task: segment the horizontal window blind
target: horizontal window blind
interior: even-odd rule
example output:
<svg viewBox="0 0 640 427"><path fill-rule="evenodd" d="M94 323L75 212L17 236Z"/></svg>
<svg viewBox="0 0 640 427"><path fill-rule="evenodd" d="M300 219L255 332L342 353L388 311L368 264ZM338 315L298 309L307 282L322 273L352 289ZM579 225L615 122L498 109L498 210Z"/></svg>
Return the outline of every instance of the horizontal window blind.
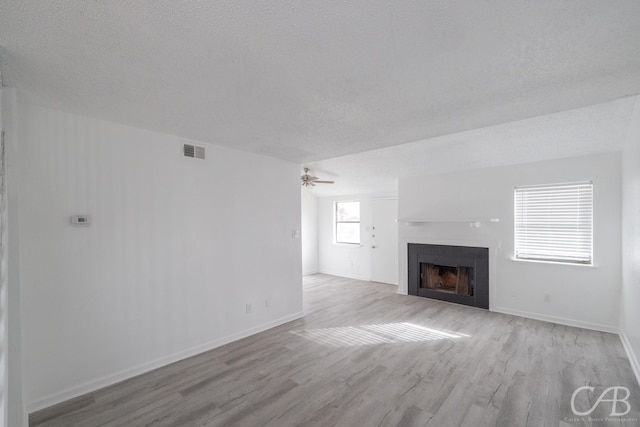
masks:
<svg viewBox="0 0 640 427"><path fill-rule="evenodd" d="M585 264L592 264L593 224L593 184L588 182L515 187L515 258Z"/></svg>

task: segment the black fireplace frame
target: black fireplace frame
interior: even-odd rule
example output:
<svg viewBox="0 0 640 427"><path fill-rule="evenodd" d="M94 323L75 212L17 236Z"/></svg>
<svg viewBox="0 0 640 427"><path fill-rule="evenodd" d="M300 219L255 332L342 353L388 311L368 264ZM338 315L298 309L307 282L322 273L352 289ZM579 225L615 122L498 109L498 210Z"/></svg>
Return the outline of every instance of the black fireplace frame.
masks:
<svg viewBox="0 0 640 427"><path fill-rule="evenodd" d="M489 309L489 249L481 247L456 246L412 243L408 243L408 295L414 295L486 309ZM427 263L455 267L471 267L473 272L471 279L473 281L474 291L472 296L452 294L424 288L420 288L420 263Z"/></svg>

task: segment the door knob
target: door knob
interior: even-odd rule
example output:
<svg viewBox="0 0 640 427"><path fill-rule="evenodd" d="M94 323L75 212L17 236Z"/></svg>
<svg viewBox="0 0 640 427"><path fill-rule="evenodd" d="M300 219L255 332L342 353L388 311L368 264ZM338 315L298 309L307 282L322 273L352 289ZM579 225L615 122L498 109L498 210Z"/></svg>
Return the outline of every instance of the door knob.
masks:
<svg viewBox="0 0 640 427"><path fill-rule="evenodd" d="M376 248L376 246L371 246L371 248Z"/></svg>

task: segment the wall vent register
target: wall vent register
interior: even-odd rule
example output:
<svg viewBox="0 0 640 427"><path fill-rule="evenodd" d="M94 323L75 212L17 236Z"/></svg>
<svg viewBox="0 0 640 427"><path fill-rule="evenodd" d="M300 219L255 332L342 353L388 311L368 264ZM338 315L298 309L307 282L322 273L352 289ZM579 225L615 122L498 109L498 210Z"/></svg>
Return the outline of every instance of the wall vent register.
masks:
<svg viewBox="0 0 640 427"><path fill-rule="evenodd" d="M88 215L73 215L71 218L71 225L74 226L78 227L83 227L90 226L91 222L91 217Z"/></svg>
<svg viewBox="0 0 640 427"><path fill-rule="evenodd" d="M183 144L183 156L186 157L200 159L205 159L205 148L201 146L197 146L192 144L185 144L187 143Z"/></svg>

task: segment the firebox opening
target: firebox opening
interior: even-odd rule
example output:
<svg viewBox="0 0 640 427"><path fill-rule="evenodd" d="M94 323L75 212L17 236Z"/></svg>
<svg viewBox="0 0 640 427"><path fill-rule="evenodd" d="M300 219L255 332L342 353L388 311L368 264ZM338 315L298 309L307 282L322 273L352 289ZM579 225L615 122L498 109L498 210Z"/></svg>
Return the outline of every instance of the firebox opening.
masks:
<svg viewBox="0 0 640 427"><path fill-rule="evenodd" d="M470 296L474 296L474 276L472 267L439 265L428 263L420 263L420 288L433 290L450 294Z"/></svg>

